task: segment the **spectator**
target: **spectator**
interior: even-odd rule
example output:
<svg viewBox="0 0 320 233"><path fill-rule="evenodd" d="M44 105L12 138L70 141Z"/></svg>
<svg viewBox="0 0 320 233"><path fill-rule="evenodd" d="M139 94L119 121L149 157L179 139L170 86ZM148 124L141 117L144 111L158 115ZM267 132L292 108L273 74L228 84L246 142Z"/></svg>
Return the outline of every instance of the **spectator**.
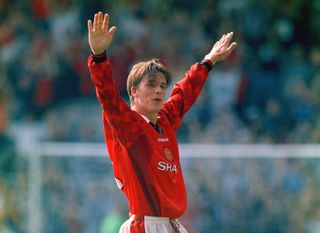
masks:
<svg viewBox="0 0 320 233"><path fill-rule="evenodd" d="M16 171L17 157L15 145L13 139L9 136L8 132L9 116L8 106L9 100L8 95L4 88L4 83L0 84L0 177L6 177L7 182L14 181Z"/></svg>
<svg viewBox="0 0 320 233"><path fill-rule="evenodd" d="M16 187L17 167L17 162L18 158L17 156L15 144L12 138L8 135L9 114L8 107L9 99L9 95L4 87L4 83L0 81L0 231L3 232L14 233L18 232L19 227L20 215L16 205L13 193Z"/></svg>

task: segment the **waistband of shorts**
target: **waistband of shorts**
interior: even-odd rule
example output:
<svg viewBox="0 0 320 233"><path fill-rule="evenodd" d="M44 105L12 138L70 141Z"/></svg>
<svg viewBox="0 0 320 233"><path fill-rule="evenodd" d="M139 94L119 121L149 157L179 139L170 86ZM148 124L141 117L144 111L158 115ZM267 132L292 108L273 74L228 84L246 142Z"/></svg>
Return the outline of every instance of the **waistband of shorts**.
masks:
<svg viewBox="0 0 320 233"><path fill-rule="evenodd" d="M148 222L166 223L171 222L169 221L173 219L172 218L166 217L150 216L140 216L132 214L132 215L129 217L134 219L139 218L144 218L145 221Z"/></svg>

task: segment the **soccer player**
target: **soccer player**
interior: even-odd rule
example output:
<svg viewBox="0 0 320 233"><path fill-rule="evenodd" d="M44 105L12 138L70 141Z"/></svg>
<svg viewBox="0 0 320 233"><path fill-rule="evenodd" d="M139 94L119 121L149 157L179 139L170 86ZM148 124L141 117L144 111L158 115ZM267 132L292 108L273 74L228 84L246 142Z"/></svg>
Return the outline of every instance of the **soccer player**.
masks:
<svg viewBox="0 0 320 233"><path fill-rule="evenodd" d="M193 65L182 80L176 83L169 98L165 101L166 91L171 81L170 73L160 60L153 59L134 65L127 79L127 89L131 103L129 107L121 98L113 80L111 66L107 58L106 51L111 43L116 30L114 26L109 29L109 15L99 12L95 14L93 22L88 19L88 37L91 54L88 59L88 65L97 96L102 108L102 115L106 144L113 167L115 179L118 186L124 193L128 199L130 211L128 220L124 222L120 229L120 233L158 233L187 232L177 219L183 214L186 208L186 190L183 175L181 169L178 146L175 134L179 127L185 114L196 100L214 64L227 58L237 46L236 42L231 43L233 32L222 36L220 40L215 43L212 49L201 62Z"/></svg>

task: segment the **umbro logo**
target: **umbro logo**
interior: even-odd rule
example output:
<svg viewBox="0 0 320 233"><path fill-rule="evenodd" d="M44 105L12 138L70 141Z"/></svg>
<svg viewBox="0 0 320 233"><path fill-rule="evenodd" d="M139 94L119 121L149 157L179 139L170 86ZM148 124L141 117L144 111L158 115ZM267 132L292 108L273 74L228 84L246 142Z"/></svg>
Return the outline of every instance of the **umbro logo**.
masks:
<svg viewBox="0 0 320 233"><path fill-rule="evenodd" d="M157 141L160 142L168 142L169 140L169 138L157 138Z"/></svg>

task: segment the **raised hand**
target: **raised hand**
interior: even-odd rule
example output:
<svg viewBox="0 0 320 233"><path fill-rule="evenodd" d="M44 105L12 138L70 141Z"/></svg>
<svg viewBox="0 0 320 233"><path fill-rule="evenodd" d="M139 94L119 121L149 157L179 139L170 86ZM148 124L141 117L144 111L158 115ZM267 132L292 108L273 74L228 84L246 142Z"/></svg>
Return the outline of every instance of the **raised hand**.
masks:
<svg viewBox="0 0 320 233"><path fill-rule="evenodd" d="M213 64L219 61L226 59L237 46L237 43L235 42L231 43L232 35L233 37L233 32L231 32L227 34L222 36L219 41L216 42L210 52L210 53L205 56L205 59L209 59Z"/></svg>
<svg viewBox="0 0 320 233"><path fill-rule="evenodd" d="M100 54L104 52L109 46L112 41L114 33L115 33L116 29L115 25L109 29L108 27L109 19L109 15L107 14L102 15L104 14L101 12L99 12L94 15L94 21L88 20L88 39L90 48L93 54Z"/></svg>

